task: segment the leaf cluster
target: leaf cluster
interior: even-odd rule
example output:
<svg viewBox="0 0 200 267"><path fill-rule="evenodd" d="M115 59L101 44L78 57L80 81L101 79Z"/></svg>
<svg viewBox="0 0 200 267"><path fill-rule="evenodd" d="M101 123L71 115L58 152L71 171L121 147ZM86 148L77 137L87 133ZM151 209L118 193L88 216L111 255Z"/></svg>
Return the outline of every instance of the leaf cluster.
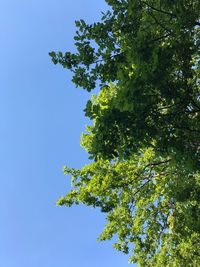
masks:
<svg viewBox="0 0 200 267"><path fill-rule="evenodd" d="M104 240L110 239L117 234L119 240L113 245L116 249L126 253L130 253L130 262L138 262L139 266L197 266L200 261L200 255L198 249L200 238L200 128L200 53L200 2L196 0L161 1L157 0L106 0L110 7L109 11L102 14L102 20L88 25L84 20L76 21L77 30L75 38L76 53L49 52L54 64L59 64L72 71L74 84L88 91L99 87L99 93L88 100L85 110L85 115L91 119L93 124L87 127L81 138L81 144L89 154L91 163L78 170L65 167L64 172L72 176L72 190L65 196L59 199L58 204L68 206L81 203L94 207L99 207L101 211L107 213L107 224L99 239Z"/></svg>

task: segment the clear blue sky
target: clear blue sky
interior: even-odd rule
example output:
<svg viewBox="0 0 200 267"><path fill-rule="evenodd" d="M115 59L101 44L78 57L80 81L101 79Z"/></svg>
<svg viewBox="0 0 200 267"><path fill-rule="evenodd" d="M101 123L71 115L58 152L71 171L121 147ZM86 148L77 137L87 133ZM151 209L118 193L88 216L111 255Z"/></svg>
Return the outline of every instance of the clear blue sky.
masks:
<svg viewBox="0 0 200 267"><path fill-rule="evenodd" d="M79 267L128 267L128 257L113 250L111 242L98 243L96 239L104 227L104 217L99 211L84 207L75 207L70 209L57 207L55 203L59 196L64 194L69 188L70 183L62 172L62 166L67 163L70 167L79 167L87 162L87 154L79 147L80 133L84 130L85 120L83 110L88 94L82 90L74 88L70 80L70 74L61 68L52 64L48 55L51 50L63 51L73 49L74 20L83 18L91 22L99 18L101 10L106 10L106 5L103 0L0 0L0 159L0 267L56 267L60 266Z"/></svg>

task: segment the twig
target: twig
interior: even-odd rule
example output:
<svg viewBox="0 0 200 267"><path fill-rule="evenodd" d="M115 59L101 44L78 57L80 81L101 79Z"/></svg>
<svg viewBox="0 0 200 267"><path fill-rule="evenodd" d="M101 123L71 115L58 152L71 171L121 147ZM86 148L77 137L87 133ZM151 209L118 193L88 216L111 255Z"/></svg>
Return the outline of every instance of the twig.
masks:
<svg viewBox="0 0 200 267"><path fill-rule="evenodd" d="M176 17L177 16L172 13L170 13L164 10L160 9L158 9L152 6L148 3L144 1L141 2L143 3L149 7L153 10L164 14L168 15L172 17Z"/></svg>

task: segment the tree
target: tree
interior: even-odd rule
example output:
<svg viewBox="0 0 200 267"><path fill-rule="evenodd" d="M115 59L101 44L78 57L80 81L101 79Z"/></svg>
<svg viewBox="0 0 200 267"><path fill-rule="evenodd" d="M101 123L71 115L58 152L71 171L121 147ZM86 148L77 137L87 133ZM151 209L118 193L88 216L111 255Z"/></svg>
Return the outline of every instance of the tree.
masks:
<svg viewBox="0 0 200 267"><path fill-rule="evenodd" d="M76 53L49 52L53 62L72 71L74 84L89 91L99 86L99 94L94 96L87 102L85 113L93 122L92 126L87 126L86 132L82 134L81 144L88 151L91 163L78 170L64 166L64 173L72 176L73 189L58 200L58 204L68 206L81 203L98 208L107 213L107 224L99 239L104 240L110 239L117 233L118 241L113 245L116 249L126 253L130 253L130 262L136 262L141 266L199 266L200 258L199 246L200 242L200 88L200 60L199 56L200 46L200 2L196 0L145 0L105 0L110 7L108 12L102 14L102 21L89 24L82 20L75 22L78 29L74 38L77 49Z"/></svg>

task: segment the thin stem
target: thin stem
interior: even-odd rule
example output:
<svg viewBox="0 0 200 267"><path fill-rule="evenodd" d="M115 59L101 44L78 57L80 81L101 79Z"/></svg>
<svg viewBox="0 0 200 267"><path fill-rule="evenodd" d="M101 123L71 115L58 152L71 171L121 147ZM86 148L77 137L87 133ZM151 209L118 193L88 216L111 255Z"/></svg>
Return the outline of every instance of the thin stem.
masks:
<svg viewBox="0 0 200 267"><path fill-rule="evenodd" d="M174 14L161 9L158 9L152 6L148 3L144 1L141 2L143 3L153 10L164 14L168 15L172 17L176 17L176 15L174 15Z"/></svg>

